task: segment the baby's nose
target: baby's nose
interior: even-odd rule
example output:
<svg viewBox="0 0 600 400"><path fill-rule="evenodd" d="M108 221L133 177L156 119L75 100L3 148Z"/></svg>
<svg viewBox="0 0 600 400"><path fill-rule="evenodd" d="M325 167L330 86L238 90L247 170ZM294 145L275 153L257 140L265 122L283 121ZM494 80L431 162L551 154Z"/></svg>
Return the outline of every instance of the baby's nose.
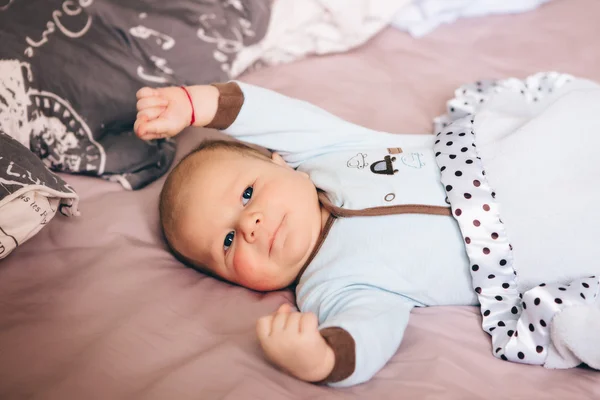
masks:
<svg viewBox="0 0 600 400"><path fill-rule="evenodd" d="M256 212L252 213L248 213L244 218L241 225L242 234L247 242L252 243L256 240L257 235L262 226L263 218L262 214Z"/></svg>

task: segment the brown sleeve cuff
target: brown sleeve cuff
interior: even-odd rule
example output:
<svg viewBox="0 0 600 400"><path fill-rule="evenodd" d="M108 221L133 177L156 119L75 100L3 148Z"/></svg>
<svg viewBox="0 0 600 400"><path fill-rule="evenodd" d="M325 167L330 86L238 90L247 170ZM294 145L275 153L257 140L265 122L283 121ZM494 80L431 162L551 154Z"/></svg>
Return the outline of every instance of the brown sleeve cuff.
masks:
<svg viewBox="0 0 600 400"><path fill-rule="evenodd" d="M322 381L319 383L331 383L338 382L352 375L355 369L356 362L355 349L355 342L351 335L344 329L337 327L330 327L319 331L334 352L335 356L335 362L334 367L330 374Z"/></svg>
<svg viewBox="0 0 600 400"><path fill-rule="evenodd" d="M227 83L215 83L211 85L217 88L219 92L218 108L213 119L206 127L222 130L228 128L236 119L244 102L244 95L237 83L233 82L229 82Z"/></svg>

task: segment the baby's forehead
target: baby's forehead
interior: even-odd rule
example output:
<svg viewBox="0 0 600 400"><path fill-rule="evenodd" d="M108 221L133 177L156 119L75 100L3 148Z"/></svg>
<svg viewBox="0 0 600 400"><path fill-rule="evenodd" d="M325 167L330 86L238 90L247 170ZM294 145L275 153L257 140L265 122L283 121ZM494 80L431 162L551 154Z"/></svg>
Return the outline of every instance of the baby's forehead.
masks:
<svg viewBox="0 0 600 400"><path fill-rule="evenodd" d="M225 152L218 151L224 154L223 157L218 157L217 152L212 150L214 154L202 159L197 160L186 173L186 178L180 184L180 196L177 213L178 217L178 234L181 243L185 249L186 256L208 265L213 258L210 254L211 248L224 218L224 210L225 205L234 201L231 192L236 187L240 174L245 169L234 167L232 160ZM233 155L235 160L238 156Z"/></svg>
<svg viewBox="0 0 600 400"><path fill-rule="evenodd" d="M193 212L193 204L190 204L190 211L192 211L189 215L185 216L179 225L176 235L177 239L174 246L177 251L194 265L204 265L211 266L214 264L213 247L213 241L216 236L216 230L211 221L211 213L204 213L200 214Z"/></svg>

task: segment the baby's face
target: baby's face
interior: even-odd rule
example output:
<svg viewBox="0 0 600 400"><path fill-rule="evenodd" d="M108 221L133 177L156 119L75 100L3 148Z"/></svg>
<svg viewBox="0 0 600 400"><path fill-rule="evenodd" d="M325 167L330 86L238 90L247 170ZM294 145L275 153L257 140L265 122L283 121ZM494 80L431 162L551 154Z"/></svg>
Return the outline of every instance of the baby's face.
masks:
<svg viewBox="0 0 600 400"><path fill-rule="evenodd" d="M231 282L260 291L276 290L287 286L292 283L307 260L316 244L325 218L319 205L316 188L308 176L289 167L279 155L275 154L272 160L264 159L227 150L212 150L201 161L193 176L185 210L183 214L176 247L186 257L209 268L215 274Z"/></svg>

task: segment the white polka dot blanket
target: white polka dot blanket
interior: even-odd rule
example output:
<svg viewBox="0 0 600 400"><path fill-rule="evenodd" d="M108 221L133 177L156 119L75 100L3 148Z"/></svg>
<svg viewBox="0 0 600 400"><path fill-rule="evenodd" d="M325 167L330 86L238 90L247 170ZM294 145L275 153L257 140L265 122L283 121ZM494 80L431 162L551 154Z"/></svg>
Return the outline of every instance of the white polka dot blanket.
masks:
<svg viewBox="0 0 600 400"><path fill-rule="evenodd" d="M496 357L514 362L543 365L549 368L569 368L583 363L600 370L600 242L600 212L597 205L600 200L600 159L595 154L600 146L600 86L593 82L554 72L537 74L522 80L482 81L459 88L448 104L448 113L435 119L437 137L435 143L436 158L452 212L461 230L470 264L473 286L481 304L482 326L492 337L492 352Z"/></svg>

